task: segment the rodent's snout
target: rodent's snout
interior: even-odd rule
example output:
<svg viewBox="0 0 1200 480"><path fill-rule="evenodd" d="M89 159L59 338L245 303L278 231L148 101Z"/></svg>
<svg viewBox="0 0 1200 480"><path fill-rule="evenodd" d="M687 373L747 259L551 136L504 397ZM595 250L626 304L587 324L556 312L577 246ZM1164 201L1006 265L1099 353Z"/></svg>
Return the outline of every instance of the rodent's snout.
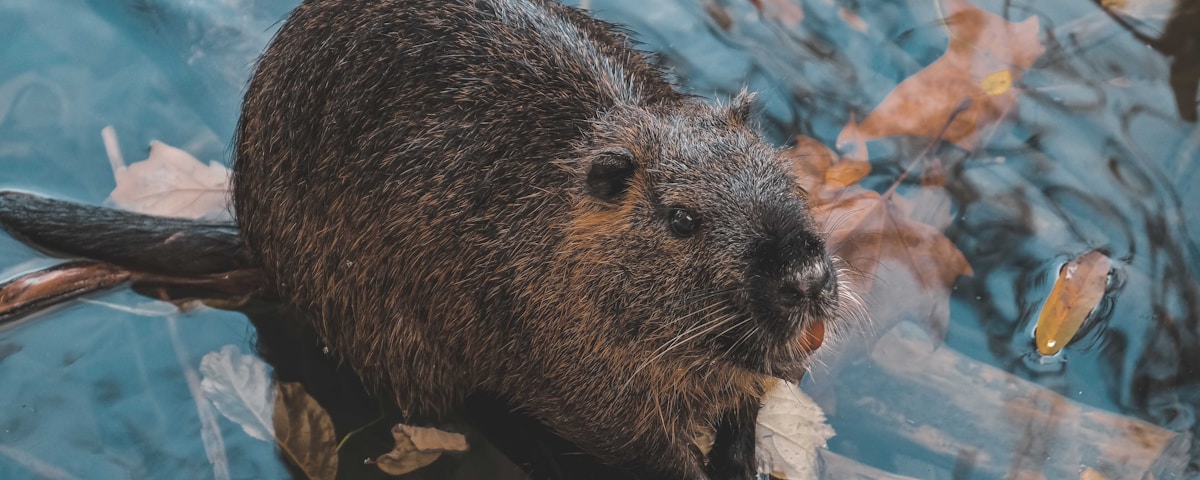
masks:
<svg viewBox="0 0 1200 480"><path fill-rule="evenodd" d="M833 294L837 284L835 269L829 256L825 254L812 261L785 272L777 292L777 303L780 307L788 309L797 309L820 299L820 297Z"/></svg>

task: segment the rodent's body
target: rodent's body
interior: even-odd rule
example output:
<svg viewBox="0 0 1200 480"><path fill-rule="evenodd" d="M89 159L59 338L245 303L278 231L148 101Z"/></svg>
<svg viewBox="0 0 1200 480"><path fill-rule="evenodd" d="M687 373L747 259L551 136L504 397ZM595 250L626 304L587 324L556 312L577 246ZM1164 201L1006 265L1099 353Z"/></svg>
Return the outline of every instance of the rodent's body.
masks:
<svg viewBox="0 0 1200 480"><path fill-rule="evenodd" d="M594 455L642 474L682 478L744 478L753 471L753 420L768 375L797 378L822 321L836 314L838 290L829 261L784 161L746 125L747 98L720 109L676 93L622 34L574 9L544 0L307 0L294 12L262 59L247 93L238 133L233 202L247 250L287 300L309 316L335 356L351 364L369 385L394 395L401 406L428 413L446 413L472 391L497 392ZM717 445L707 468L691 442L698 428L717 428Z"/></svg>

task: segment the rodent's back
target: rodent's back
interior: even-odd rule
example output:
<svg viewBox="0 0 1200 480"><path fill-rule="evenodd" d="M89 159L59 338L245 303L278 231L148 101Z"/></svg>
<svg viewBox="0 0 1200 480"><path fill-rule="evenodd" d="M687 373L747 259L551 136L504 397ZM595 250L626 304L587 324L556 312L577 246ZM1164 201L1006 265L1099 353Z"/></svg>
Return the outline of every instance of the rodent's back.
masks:
<svg viewBox="0 0 1200 480"><path fill-rule="evenodd" d="M545 258L548 244L554 243L566 214L568 174L552 161L570 157L599 111L630 100L645 105L675 102L680 98L628 44L628 40L601 23L552 1L323 0L304 2L288 20L261 61L247 93L238 133L234 181L235 209L245 241L287 297L316 313L318 326L334 348L352 348L368 339L387 338L392 322L431 317L451 324L430 327L428 342L448 341L479 328L471 325L481 315L456 287L468 280L474 290L489 282L480 276L513 276L513 263ZM390 378L373 360L348 356L371 382ZM428 300L421 306L402 301L383 306L369 296L393 291ZM489 295L512 295L506 281L491 282ZM424 312L424 304L455 311ZM447 388L464 382L444 378ZM444 369L467 371L464 364ZM391 318L362 319L366 314Z"/></svg>

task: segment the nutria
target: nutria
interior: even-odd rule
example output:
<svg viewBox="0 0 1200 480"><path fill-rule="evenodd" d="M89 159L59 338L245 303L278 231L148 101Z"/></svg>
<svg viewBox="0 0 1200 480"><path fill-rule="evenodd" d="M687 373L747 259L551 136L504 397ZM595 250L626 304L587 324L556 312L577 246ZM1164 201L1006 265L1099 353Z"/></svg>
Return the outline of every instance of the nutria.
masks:
<svg viewBox="0 0 1200 480"><path fill-rule="evenodd" d="M284 299L308 314L335 357L350 364L375 390L392 393L401 406L434 415L450 411L473 390L497 393L594 455L647 477L747 479L754 476L754 421L764 386L771 376L798 379L823 332L823 321L836 319L841 294L836 271L785 160L751 127L749 94L718 108L677 92L619 29L550 0L306 0L291 14L261 59L249 85L237 131L233 184L235 213L245 247ZM715 427L717 440L707 461L692 443L696 431Z"/></svg>
<svg viewBox="0 0 1200 480"><path fill-rule="evenodd" d="M754 475L753 430L760 397L770 376L797 379L823 331L823 321L837 317L840 289L834 267L786 162L750 125L751 97L743 95L721 108L677 92L621 31L578 10L546 0L307 0L292 13L263 56L251 80L238 127L233 181L235 213L248 252L286 300L307 312L336 357L350 364L373 388L393 393L400 405L433 415L451 410L472 390L495 392L601 459L647 475L674 478L749 478ZM698 428L716 428L716 444L707 462L691 442Z"/></svg>
<svg viewBox="0 0 1200 480"><path fill-rule="evenodd" d="M217 232L190 243L221 254L194 265L191 273L208 273L221 266L262 268L270 290L310 319L334 357L350 365L368 385L416 414L437 416L452 411L473 391L500 396L583 449L642 478L747 479L755 475L754 426L761 396L773 377L798 380L828 321L835 326L852 303L785 160L760 138L749 119L754 99L745 93L722 107L679 93L619 29L549 0L306 0L291 14L261 59L248 88L237 132L233 184L239 238ZM7 227L61 251L129 263L129 258L80 249L85 239L70 228L40 228L34 218L62 206L9 192L1 197ZM176 233L192 227L129 217L149 226L170 252L159 256L185 262ZM692 440L701 430L715 431L715 441L706 457ZM172 267L143 261L149 270Z"/></svg>

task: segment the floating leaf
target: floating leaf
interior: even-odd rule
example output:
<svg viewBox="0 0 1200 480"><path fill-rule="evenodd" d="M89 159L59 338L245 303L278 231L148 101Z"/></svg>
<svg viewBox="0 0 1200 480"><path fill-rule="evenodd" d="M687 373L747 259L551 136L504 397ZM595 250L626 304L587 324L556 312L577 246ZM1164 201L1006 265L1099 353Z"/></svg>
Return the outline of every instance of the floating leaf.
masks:
<svg viewBox="0 0 1200 480"><path fill-rule="evenodd" d="M1107 480L1106 476L1098 471L1090 467L1085 467L1080 473L1080 480Z"/></svg>
<svg viewBox="0 0 1200 480"><path fill-rule="evenodd" d="M187 152L158 141L151 142L149 157L142 161L126 166L117 146L116 136L112 127L106 127L102 133L116 182L116 187L107 199L108 203L118 208L150 215L196 219L226 220L230 218L228 208L229 170L215 161L205 165Z"/></svg>
<svg viewBox="0 0 1200 480"><path fill-rule="evenodd" d="M867 32L869 28L865 20L851 10L842 7L838 9L838 16L852 28L863 33Z"/></svg>
<svg viewBox="0 0 1200 480"><path fill-rule="evenodd" d="M206 396L225 417L242 426L244 431L250 436L265 441L272 441L274 437L273 416L273 408L275 404L275 391L265 363L253 355L244 355L236 345L226 345L220 351L207 353L201 360L200 371L202 375L201 388Z"/></svg>
<svg viewBox="0 0 1200 480"><path fill-rule="evenodd" d="M943 138L967 150L973 147L981 129L1003 118L1016 104L1016 93L1011 87L1045 50L1039 39L1039 23L1036 16L1015 24L1001 17L979 9L962 0L947 0L945 4L947 17L945 23L950 39L947 51L940 58L896 86L854 130L864 140L897 135L911 135ZM969 108L957 115L952 114L964 99L970 99ZM847 141L845 130L836 141L839 150ZM953 121L943 130L946 120L953 116Z"/></svg>
<svg viewBox="0 0 1200 480"><path fill-rule="evenodd" d="M395 445L394 449L378 457L373 461L383 472L393 475L401 475L431 464L438 459L443 452L462 452L468 449L466 438L461 434L447 432L433 428L416 427L397 423L392 429Z"/></svg>
<svg viewBox="0 0 1200 480"><path fill-rule="evenodd" d="M794 27L800 24L804 18L804 13L800 5L798 0L750 0L750 2L764 17L776 19L782 24L790 27Z"/></svg>
<svg viewBox="0 0 1200 480"><path fill-rule="evenodd" d="M868 307L876 321L913 315L920 318L936 336L944 334L948 318L949 292L958 276L972 274L972 270L964 255L941 231L950 218L948 195L934 182L921 188L913 198L906 198L893 191L882 194L856 185L870 171L865 144L857 145L854 159L841 158L815 140L800 136L795 148L789 151L798 183L808 192L809 204L818 223L824 226L832 252L851 265L853 288L867 299Z"/></svg>
<svg viewBox="0 0 1200 480"><path fill-rule="evenodd" d="M826 447L826 441L834 435L834 429L827 424L824 414L814 401L801 391L797 385L778 380L764 397L764 403L757 420L757 445L762 468L778 478L793 480L816 478L817 449Z"/></svg>
<svg viewBox="0 0 1200 480"><path fill-rule="evenodd" d="M1112 261L1105 255L1097 251L1091 251L1069 262L1060 268L1058 277L1039 315L1035 332L1035 342L1039 352L1047 356L1056 354L1070 342L1103 297Z"/></svg>
<svg viewBox="0 0 1200 480"><path fill-rule="evenodd" d="M336 434L331 420L327 412L310 396L306 392L301 384L293 382L285 382L277 384L272 421L274 426L277 444L286 456L312 480L331 480L336 477L338 461L336 446Z"/></svg>

